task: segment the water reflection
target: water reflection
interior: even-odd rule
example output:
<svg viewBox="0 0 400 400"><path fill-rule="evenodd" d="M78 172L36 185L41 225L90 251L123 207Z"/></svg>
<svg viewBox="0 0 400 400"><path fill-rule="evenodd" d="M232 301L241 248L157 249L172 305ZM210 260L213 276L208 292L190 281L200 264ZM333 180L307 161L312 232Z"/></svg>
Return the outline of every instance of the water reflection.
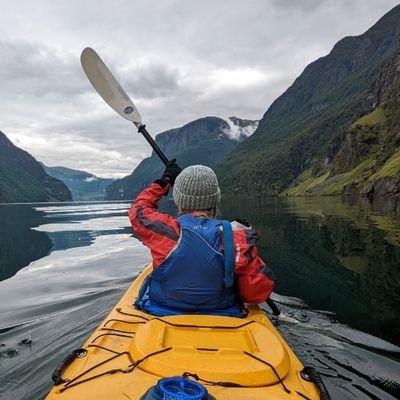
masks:
<svg viewBox="0 0 400 400"><path fill-rule="evenodd" d="M225 199L221 207L224 217L234 218L240 216L246 217L261 231L258 246L263 259L268 262L276 275L278 281L276 292L304 299L311 307L334 311L337 319L359 329L366 331L395 343L400 344L400 329L398 323L400 316L400 309L398 305L400 300L400 236L399 203L378 200L372 203L365 199L345 199L325 197L321 198L270 198L248 199Z"/></svg>
<svg viewBox="0 0 400 400"><path fill-rule="evenodd" d="M43 224L44 218L44 213L33 209L31 206L19 205L0 205L0 281L7 279L16 274L18 270L26 266L33 261L46 256L51 249L52 243L48 236L44 233L36 231L30 228Z"/></svg>
<svg viewBox="0 0 400 400"><path fill-rule="evenodd" d="M227 218L242 216L252 220L261 233L259 244L262 257L273 267L278 278L277 292L273 295L284 313L294 316L302 322L295 325L282 323L277 327L304 364L316 367L323 375L333 399L392 400L400 398L400 348L383 340L352 328L356 326L397 343L395 321L399 318L397 303L399 286L397 233L399 229L397 205L385 203L383 211L375 204L339 201L340 199L276 199L225 199L221 207L222 215ZM34 261L15 276L0 283L0 348L19 351L15 358L0 357L0 399L42 400L52 385L50 378L55 366L73 349L80 347L150 258L148 250L133 237L127 216L128 203L75 204L4 206L0 221L8 221L8 226L1 225L2 239L0 259L6 267L23 255L22 249L38 246L43 237L51 247L43 258ZM161 209L176 216L176 209L171 200L163 200ZM26 347L18 344L27 337L32 337L32 344ZM21 268L23 262L14 263Z"/></svg>
<svg viewBox="0 0 400 400"><path fill-rule="evenodd" d="M117 233L133 234L127 218L128 203L120 203L106 204L102 203L86 204L74 203L69 206L63 203L49 204L41 203L39 204L14 204L0 205L0 281L10 278L32 262L48 255L50 252L91 245L97 236L110 235ZM115 225L116 221L120 221L120 225Z"/></svg>
<svg viewBox="0 0 400 400"><path fill-rule="evenodd" d="M72 349L80 347L90 334L120 298L127 287L149 260L148 251L132 236L127 215L128 204L94 204L24 205L27 215L40 215L40 225L32 223L32 233L46 237L51 248L46 256L32 262L13 277L0 282L0 385L0 399L27 400L42 400L52 385L51 376L54 369ZM10 239L7 243L7 252L15 254L22 251ZM19 234L19 225L11 224L10 229L16 229L15 235ZM33 341L28 345L19 344L27 337ZM29 231L28 217L22 225ZM14 206L6 205L8 210ZM24 213L19 212L16 219Z"/></svg>

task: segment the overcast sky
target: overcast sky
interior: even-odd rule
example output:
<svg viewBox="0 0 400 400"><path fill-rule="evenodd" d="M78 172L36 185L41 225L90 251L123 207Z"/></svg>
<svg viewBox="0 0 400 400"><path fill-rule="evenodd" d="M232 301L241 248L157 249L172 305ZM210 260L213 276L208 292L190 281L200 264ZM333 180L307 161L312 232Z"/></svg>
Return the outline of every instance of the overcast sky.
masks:
<svg viewBox="0 0 400 400"><path fill-rule="evenodd" d="M61 165L90 172L103 177L120 177L129 174L142 159L150 154L150 148L133 126L108 107L91 87L80 66L80 54L84 47L92 47L97 51L135 102L149 131L153 136L165 130L181 126L202 116L237 117L259 120L272 102L287 89L310 62L329 53L335 43L345 36L361 34L398 3L398 0L143 0L0 0L0 128L15 144L50 166Z"/></svg>

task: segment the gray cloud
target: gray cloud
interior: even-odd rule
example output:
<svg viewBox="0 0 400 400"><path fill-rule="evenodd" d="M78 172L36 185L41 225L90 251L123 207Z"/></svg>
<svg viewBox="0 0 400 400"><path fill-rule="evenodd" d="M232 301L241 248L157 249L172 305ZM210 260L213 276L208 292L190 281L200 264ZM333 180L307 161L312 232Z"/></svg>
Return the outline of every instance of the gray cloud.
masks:
<svg viewBox="0 0 400 400"><path fill-rule="evenodd" d="M158 61L153 62L149 60L144 63L132 66L123 72L126 80L124 84L125 89L139 98L144 98L149 99L168 96L179 90L179 71L169 66Z"/></svg>
<svg viewBox="0 0 400 400"><path fill-rule="evenodd" d="M336 42L345 36L361 34L396 4L397 0L247 0L201 1L165 0L161 2L94 0L59 2L48 0L22 0L12 3L8 0L0 0L0 58L0 128L18 145L49 165L59 165L86 170L101 176L120 176L129 173L151 150L132 125L117 115L100 99L84 76L79 63L80 52L87 46L95 48L134 100L150 132L155 134L207 115L226 117L233 115L244 118L259 119L274 99L286 89L310 62L328 53Z"/></svg>
<svg viewBox="0 0 400 400"><path fill-rule="evenodd" d="M52 48L46 46L41 43L33 43L25 41L6 41L2 40L0 43L1 64L0 62L0 78L2 90L10 96L28 96L39 97L53 95L60 95L64 96L73 95L83 91L82 87L83 77L82 72L74 57L70 54L63 54L62 57Z"/></svg>

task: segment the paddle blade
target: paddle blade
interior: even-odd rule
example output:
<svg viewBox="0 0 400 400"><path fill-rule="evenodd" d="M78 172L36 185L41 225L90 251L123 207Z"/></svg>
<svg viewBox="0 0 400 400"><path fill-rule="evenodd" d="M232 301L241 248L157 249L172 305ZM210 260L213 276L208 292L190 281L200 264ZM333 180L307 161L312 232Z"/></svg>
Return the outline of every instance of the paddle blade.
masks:
<svg viewBox="0 0 400 400"><path fill-rule="evenodd" d="M81 64L88 79L98 93L108 105L124 118L134 123L139 128L142 124L141 116L130 98L95 51L91 48L86 48L82 51L81 58Z"/></svg>

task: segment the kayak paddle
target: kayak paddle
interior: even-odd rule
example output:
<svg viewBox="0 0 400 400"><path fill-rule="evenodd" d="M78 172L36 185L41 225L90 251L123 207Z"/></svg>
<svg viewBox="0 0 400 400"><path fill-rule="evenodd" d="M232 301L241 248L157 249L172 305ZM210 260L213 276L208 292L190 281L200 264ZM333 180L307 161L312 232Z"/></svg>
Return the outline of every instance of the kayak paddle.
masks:
<svg viewBox="0 0 400 400"><path fill-rule="evenodd" d="M296 319L286 315L287 314L282 313L281 311L276 304L271 298L266 299L266 303L270 308L273 314L277 321L281 321L296 324L300 322Z"/></svg>
<svg viewBox="0 0 400 400"><path fill-rule="evenodd" d="M97 92L110 107L120 115L126 119L134 123L140 132L151 146L164 164L167 165L169 160L145 128L138 110L126 92L114 77L111 72L95 51L91 48L87 47L82 51L81 58L81 64L88 79Z"/></svg>

